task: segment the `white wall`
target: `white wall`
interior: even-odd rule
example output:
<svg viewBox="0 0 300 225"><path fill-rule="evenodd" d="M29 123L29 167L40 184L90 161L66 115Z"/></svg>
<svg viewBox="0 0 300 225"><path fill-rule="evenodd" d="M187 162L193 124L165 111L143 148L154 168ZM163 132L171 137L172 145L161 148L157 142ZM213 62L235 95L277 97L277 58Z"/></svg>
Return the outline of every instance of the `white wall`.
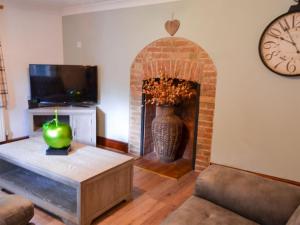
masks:
<svg viewBox="0 0 300 225"><path fill-rule="evenodd" d="M218 72L216 107L213 140L212 158L213 162L294 180L300 181L300 138L300 79L290 79L276 75L264 67L259 58L258 51L258 44L260 36L263 30L271 20L288 10L293 1L287 0L229 0L185 0L180 2L151 6L92 13L63 17L64 46L65 62L70 63L96 64L101 66L100 96L100 108L105 119L99 123L99 134L114 139L126 141L128 137L129 75L130 66L138 52L150 42L167 35L163 27L164 22L171 17L172 11L181 22L182 26L177 34L194 41L208 51L216 65ZM83 44L82 49L76 49L76 43L80 39Z"/></svg>
<svg viewBox="0 0 300 225"><path fill-rule="evenodd" d="M59 11L54 11L38 8L31 8L17 4L10 0L1 2L6 6L4 10L0 11L1 16L0 37L3 43L4 50L4 54L9 92L9 110L8 108L10 138L15 138L28 135L28 121L26 111L28 107L27 101L30 95L28 68L28 64L33 63L63 63L62 30L62 26L61 15Z"/></svg>

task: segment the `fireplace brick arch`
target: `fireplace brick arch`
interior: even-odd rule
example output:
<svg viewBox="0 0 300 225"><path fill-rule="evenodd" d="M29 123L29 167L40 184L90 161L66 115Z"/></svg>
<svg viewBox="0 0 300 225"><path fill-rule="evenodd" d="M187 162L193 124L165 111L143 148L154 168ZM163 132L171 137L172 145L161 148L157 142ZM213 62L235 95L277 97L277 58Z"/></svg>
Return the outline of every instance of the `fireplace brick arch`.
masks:
<svg viewBox="0 0 300 225"><path fill-rule="evenodd" d="M200 46L189 40L183 38L173 37L168 37L157 40L146 46L136 57L131 67L130 86L130 108L129 141L129 152L136 154L140 154L141 120L142 90L143 80L153 77L159 77L160 72L163 71L169 77L183 79L193 81L201 84L201 90L200 95L197 143L195 170L199 172L206 168L210 162L211 148L213 128L213 121L215 105L216 83L216 78L217 72L213 62L209 56Z"/></svg>

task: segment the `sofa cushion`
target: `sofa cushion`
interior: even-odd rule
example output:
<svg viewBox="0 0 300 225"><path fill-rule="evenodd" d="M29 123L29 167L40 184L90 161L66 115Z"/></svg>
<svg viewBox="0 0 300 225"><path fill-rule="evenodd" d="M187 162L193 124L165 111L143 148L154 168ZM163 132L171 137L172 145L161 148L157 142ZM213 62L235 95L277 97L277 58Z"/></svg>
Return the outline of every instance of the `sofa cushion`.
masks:
<svg viewBox="0 0 300 225"><path fill-rule="evenodd" d="M204 199L192 196L187 200L164 221L161 225L222 225L258 225L258 224L240 216L228 210L214 204Z"/></svg>
<svg viewBox="0 0 300 225"><path fill-rule="evenodd" d="M0 218L0 225L6 225L6 224L2 218Z"/></svg>
<svg viewBox="0 0 300 225"><path fill-rule="evenodd" d="M33 216L34 212L34 208L32 203L29 201L20 196L14 195L10 195L3 193L0 191L0 225L27 225Z"/></svg>
<svg viewBox="0 0 300 225"><path fill-rule="evenodd" d="M300 204L297 209L295 211L292 216L289 220L287 224L288 225L300 225Z"/></svg>
<svg viewBox="0 0 300 225"><path fill-rule="evenodd" d="M259 176L245 172L229 168L222 166L212 165L200 174L196 183L195 195L213 202L218 205L224 207L260 224L267 225L285 225L293 213L300 203L300 188L292 185L263 178Z"/></svg>

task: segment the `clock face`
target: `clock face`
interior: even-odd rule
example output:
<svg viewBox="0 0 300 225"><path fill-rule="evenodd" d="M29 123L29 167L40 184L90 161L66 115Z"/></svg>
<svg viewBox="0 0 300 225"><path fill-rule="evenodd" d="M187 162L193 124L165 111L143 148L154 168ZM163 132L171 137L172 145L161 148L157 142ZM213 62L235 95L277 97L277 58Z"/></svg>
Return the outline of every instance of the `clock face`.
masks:
<svg viewBox="0 0 300 225"><path fill-rule="evenodd" d="M259 46L259 50L260 56L263 62L269 69L278 74L288 76L300 76L300 12L294 12L285 14L277 18L272 22L268 26L265 30L261 38Z"/></svg>

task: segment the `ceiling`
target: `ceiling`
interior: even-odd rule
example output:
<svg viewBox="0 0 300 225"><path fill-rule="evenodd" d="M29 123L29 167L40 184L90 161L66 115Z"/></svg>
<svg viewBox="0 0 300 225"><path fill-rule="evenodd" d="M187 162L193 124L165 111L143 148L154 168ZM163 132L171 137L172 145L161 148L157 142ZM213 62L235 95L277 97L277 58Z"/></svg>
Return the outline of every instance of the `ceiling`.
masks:
<svg viewBox="0 0 300 225"><path fill-rule="evenodd" d="M79 5L89 4L98 3L105 3L116 2L120 2L120 0L26 0L26 4L34 5L45 6L53 7L62 8ZM9 0L12 1L15 3L23 3L24 5L24 0ZM122 2L127 1L125 0L121 0Z"/></svg>
<svg viewBox="0 0 300 225"><path fill-rule="evenodd" d="M63 15L69 15L96 11L107 10L122 8L133 7L145 5L159 4L169 2L180 1L182 0L25 0L3 0L11 5L22 7L31 7L31 6L44 8L49 9L53 9L61 11Z"/></svg>

